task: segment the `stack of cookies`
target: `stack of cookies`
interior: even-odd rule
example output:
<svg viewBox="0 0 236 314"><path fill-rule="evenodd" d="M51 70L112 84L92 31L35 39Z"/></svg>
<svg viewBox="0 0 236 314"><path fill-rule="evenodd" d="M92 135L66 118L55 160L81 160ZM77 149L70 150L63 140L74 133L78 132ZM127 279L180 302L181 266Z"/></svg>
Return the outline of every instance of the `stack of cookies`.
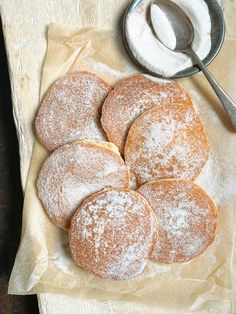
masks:
<svg viewBox="0 0 236 314"><path fill-rule="evenodd" d="M40 142L51 154L44 163L40 172L37 183L38 195L50 220L59 227L69 232L69 244L72 257L75 263L94 275L104 279L125 280L141 275L150 260L160 263L186 262L202 253L214 241L217 216L217 208L209 196L193 181L199 174L207 161L209 153L209 144L199 117L194 108L190 95L175 81L161 81L142 75L131 76L119 82L114 89L94 74L87 72L75 72L62 77L52 85L44 97L36 118L36 133Z"/></svg>

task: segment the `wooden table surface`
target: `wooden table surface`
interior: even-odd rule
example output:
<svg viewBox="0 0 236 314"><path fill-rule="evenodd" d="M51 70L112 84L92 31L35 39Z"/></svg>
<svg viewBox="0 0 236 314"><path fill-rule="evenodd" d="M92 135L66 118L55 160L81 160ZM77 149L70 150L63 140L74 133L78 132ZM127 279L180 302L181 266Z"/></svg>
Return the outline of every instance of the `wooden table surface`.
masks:
<svg viewBox="0 0 236 314"><path fill-rule="evenodd" d="M0 108L0 314L34 314L38 313L37 296L13 296L7 295L8 282L20 238L21 228L21 221L23 201L23 196L21 186L19 162L18 143L16 135L15 125L13 119L10 84L7 65L7 60L4 47L2 28L0 27Z"/></svg>
<svg viewBox="0 0 236 314"><path fill-rule="evenodd" d="M33 137L31 125L39 100L40 77L46 48L46 39L45 35L46 25L52 22L66 24L84 26L96 26L105 28L110 26L115 11L120 4L120 0L40 0L0 0L0 8L3 21L4 36L5 38L10 71L12 95L15 121L17 126L21 155L22 159L21 164L21 175L23 186L25 186L31 151L33 141ZM64 313L110 313L109 304L100 304L72 297L60 295L52 295L45 293L39 296L40 311L43 313L57 314ZM223 0L223 6L226 19L227 33L227 37L236 37L236 0ZM13 259L18 242L18 238L14 240L14 247L11 254ZM30 114L25 115L27 105L32 107ZM16 228L19 234L20 221L20 217ZM16 172L13 169L11 164L10 171ZM32 310L32 314L37 313ZM10 197L9 202L13 201ZM21 314L25 312L18 311Z"/></svg>

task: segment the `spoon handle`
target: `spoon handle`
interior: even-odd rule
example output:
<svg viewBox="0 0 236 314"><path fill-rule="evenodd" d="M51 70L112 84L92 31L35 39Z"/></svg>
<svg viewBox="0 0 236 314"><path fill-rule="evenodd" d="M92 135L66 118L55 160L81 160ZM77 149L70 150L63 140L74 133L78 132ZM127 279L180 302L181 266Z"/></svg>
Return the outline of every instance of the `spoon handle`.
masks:
<svg viewBox="0 0 236 314"><path fill-rule="evenodd" d="M234 128L236 128L236 104L227 94L220 85L211 74L198 56L195 52L195 51L191 49L187 51L196 62L198 66L204 74L210 84L221 102Z"/></svg>

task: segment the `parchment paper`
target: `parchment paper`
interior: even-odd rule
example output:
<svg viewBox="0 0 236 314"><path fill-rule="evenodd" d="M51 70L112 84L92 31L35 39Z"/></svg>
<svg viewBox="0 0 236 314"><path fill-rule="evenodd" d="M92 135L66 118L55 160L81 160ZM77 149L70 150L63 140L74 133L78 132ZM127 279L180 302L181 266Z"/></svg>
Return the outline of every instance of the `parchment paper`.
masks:
<svg viewBox="0 0 236 314"><path fill-rule="evenodd" d="M232 132L219 103L201 75L181 81L190 91L207 132L211 147L211 158L197 181L213 197L219 208L218 224L216 240L203 254L188 263L168 265L161 265L151 262L143 275L129 281L112 281L102 280L88 274L73 263L68 248L67 234L53 225L47 217L37 196L35 184L41 165L47 156L46 151L36 142L34 148L26 190L23 217L22 237L9 285L9 293L16 294L28 294L48 292L62 293L100 300L119 300L124 308L117 309L116 313L150 313L210 313L231 313L234 293L234 275L233 271L235 264L233 259L236 192L235 186L236 176L236 134ZM48 49L44 66L42 80L41 97L52 83L59 77L69 71L85 69L98 74L102 78L113 84L119 79L137 71L126 55L118 35L110 30L90 29L78 29L52 24L48 31ZM228 59L234 55L236 47L235 41L229 40L225 44L220 56L223 66L212 67L217 76L236 100L236 93L232 83L236 77L235 65L229 64Z"/></svg>

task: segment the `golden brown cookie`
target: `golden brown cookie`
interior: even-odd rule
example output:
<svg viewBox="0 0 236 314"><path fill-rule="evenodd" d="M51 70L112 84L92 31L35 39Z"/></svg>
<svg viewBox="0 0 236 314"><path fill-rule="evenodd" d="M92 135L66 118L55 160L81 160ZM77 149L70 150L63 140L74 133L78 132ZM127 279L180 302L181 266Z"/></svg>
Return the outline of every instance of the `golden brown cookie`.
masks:
<svg viewBox="0 0 236 314"><path fill-rule="evenodd" d="M94 194L86 199L73 216L69 233L69 243L72 256L75 263L81 266L90 273L104 279L111 279L122 280L132 278L141 274L144 270L157 239L157 223L155 215L145 199L139 193L125 189L107 189Z"/></svg>
<svg viewBox="0 0 236 314"><path fill-rule="evenodd" d="M139 186L149 181L166 178L179 178L193 180L199 175L208 158L209 152L209 148L208 141L201 122L198 115L192 106L184 103L174 104L157 107L150 110L141 115L133 124L130 129L127 139L125 149L125 160L130 169L131 173L136 179Z"/></svg>
<svg viewBox="0 0 236 314"><path fill-rule="evenodd" d="M111 87L93 73L85 72L75 72L66 75L55 82L49 89L44 98L37 115L35 124L37 137L41 143L48 151L52 151L65 144L77 140L91 139L96 140L106 140L106 136L103 131L100 122L101 108L104 100L111 88Z"/></svg>
<svg viewBox="0 0 236 314"><path fill-rule="evenodd" d="M74 212L86 197L106 187L116 187L127 188L129 185L129 172L116 147L110 143L90 141L77 141L70 144L67 144L59 148L50 155L43 165L37 182L38 194L45 208L46 212L53 223L62 228L68 230L70 224L70 220Z"/></svg>
<svg viewBox="0 0 236 314"><path fill-rule="evenodd" d="M217 209L214 203L204 190L193 182L179 179L167 179L165 180L153 181L141 186L138 190L148 201L157 216L158 222L158 235L159 240L154 249L151 258L156 261L161 263L186 262L205 251L208 246L214 241L217 221Z"/></svg>
<svg viewBox="0 0 236 314"><path fill-rule="evenodd" d="M131 124L144 112L154 107L165 104L170 104L174 103L185 102L192 106L191 98L188 93L179 85L177 81L163 81L165 80L154 81L143 75L135 75L128 78L121 80L116 86L114 90L110 92L103 105L101 122L109 140L115 144L123 154L126 138Z"/></svg>

